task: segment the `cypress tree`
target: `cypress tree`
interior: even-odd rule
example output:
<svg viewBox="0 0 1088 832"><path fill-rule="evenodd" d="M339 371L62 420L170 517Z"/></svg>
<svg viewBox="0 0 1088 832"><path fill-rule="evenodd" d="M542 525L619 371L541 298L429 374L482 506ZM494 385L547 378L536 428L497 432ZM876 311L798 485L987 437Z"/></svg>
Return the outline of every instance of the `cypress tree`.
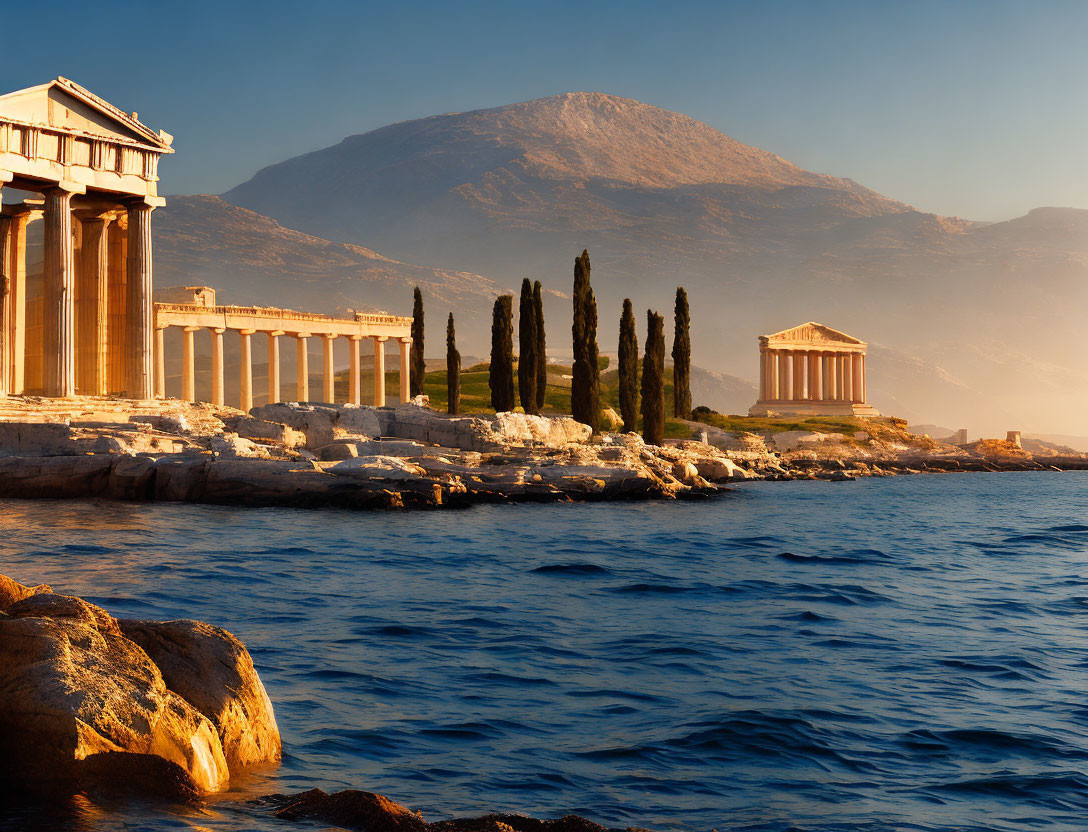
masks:
<svg viewBox="0 0 1088 832"><path fill-rule="evenodd" d="M513 361L512 340L513 334L512 311L512 295L503 295L496 298L493 310L491 358L489 373L489 383L492 407L497 412L512 411L515 406L515 398L513 378Z"/></svg>
<svg viewBox="0 0 1088 832"><path fill-rule="evenodd" d="M641 387L643 428L643 438L647 444L662 445L664 440L665 409L664 404L664 332L662 316L648 309L647 316L648 325L642 371Z"/></svg>
<svg viewBox="0 0 1088 832"><path fill-rule="evenodd" d="M599 354L596 341L597 315L596 301L590 284L590 264L588 251L584 250L581 256L575 259L573 303L574 318L572 327L574 360L572 371L572 415L578 421L589 425L596 433L600 417L600 395L598 358Z"/></svg>
<svg viewBox="0 0 1088 832"><path fill-rule="evenodd" d="M460 381L461 359L459 352L456 347L454 317L451 311L448 318L447 331L447 357L446 361L447 379L447 395L448 399L447 410L449 414L455 415L459 414L460 396Z"/></svg>
<svg viewBox="0 0 1088 832"><path fill-rule="evenodd" d="M410 395L414 397L422 394L426 372L424 354L424 315L422 294L418 286L414 290L413 319L411 327L411 334L412 340L410 354Z"/></svg>
<svg viewBox="0 0 1088 832"><path fill-rule="evenodd" d="M675 300L674 323L674 337L672 349L674 396L674 417L682 419L691 419L692 413L690 382L690 361L691 355L689 306L686 291L683 287L677 287Z"/></svg>
<svg viewBox="0 0 1088 832"><path fill-rule="evenodd" d="M538 345L536 308L534 304L532 287L528 278L523 278L519 306L519 345L518 388L521 405L527 414L539 414L539 406L537 400L537 382L538 362L536 356L536 350Z"/></svg>
<svg viewBox="0 0 1088 832"><path fill-rule="evenodd" d="M638 347L636 329L636 324L630 299L624 299L619 332L618 363L619 403L624 432L635 432L637 423L639 394L638 387Z"/></svg>
<svg viewBox="0 0 1088 832"><path fill-rule="evenodd" d="M537 413L541 412L545 404L547 377L546 341L542 300L542 287L540 281L535 281L533 289L533 302L536 318L536 326L537 344L535 352L537 362L536 383L537 387L536 396Z"/></svg>

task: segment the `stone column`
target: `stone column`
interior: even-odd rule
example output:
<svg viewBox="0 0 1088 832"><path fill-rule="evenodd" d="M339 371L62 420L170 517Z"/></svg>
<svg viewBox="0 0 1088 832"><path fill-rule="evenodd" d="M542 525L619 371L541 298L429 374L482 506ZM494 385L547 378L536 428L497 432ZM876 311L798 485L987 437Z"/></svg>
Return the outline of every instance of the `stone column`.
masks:
<svg viewBox="0 0 1088 832"><path fill-rule="evenodd" d="M860 377L860 397L859 401L862 403L867 403L867 390L866 367L866 355L863 353L859 355Z"/></svg>
<svg viewBox="0 0 1088 832"><path fill-rule="evenodd" d="M10 315L5 312L9 350L6 363L10 381L9 391L14 394L22 394L25 389L26 303L26 230L30 218L28 212L12 213L8 237L9 241L8 248L7 270L10 304Z"/></svg>
<svg viewBox="0 0 1088 832"><path fill-rule="evenodd" d="M767 401L767 362L766 351L761 349L759 355L759 392L758 401Z"/></svg>
<svg viewBox="0 0 1088 832"><path fill-rule="evenodd" d="M409 398L410 388L409 382L410 376L409 359L410 349L412 338L399 338L399 398L401 403L407 402Z"/></svg>
<svg viewBox="0 0 1088 832"><path fill-rule="evenodd" d="M807 370L809 382L808 391L808 398L813 401L820 401L822 397L821 361L821 357L818 352L812 351L808 353L808 363Z"/></svg>
<svg viewBox="0 0 1088 832"><path fill-rule="evenodd" d="M213 327L209 329L211 343L212 371L211 400L213 404L221 406L225 404L224 341L223 335L226 328Z"/></svg>
<svg viewBox="0 0 1088 832"><path fill-rule="evenodd" d="M348 389L349 400L352 404L361 405L360 362L360 342L363 336L353 335L348 337L350 362Z"/></svg>
<svg viewBox="0 0 1088 832"><path fill-rule="evenodd" d="M372 336L374 347L374 371L373 394L373 403L375 407L385 407L385 342L389 340L387 336Z"/></svg>
<svg viewBox="0 0 1088 832"><path fill-rule="evenodd" d="M852 355L847 353L842 356L843 401L851 402L853 398L852 379Z"/></svg>
<svg viewBox="0 0 1088 832"><path fill-rule="evenodd" d="M300 403L309 401L309 377L308 364L307 339L310 335L303 333L296 333L297 372L297 399Z"/></svg>
<svg viewBox="0 0 1088 832"><path fill-rule="evenodd" d="M58 397L69 397L75 394L74 356L74 291L75 269L73 247L71 204L72 191L60 187L47 190L45 196L43 311L43 387L45 396Z"/></svg>
<svg viewBox="0 0 1088 832"><path fill-rule="evenodd" d="M778 371L777 376L778 386L776 400L788 400L790 397L790 368L788 358L788 352L781 350L776 350L775 355Z"/></svg>
<svg viewBox="0 0 1088 832"><path fill-rule="evenodd" d="M7 215L0 215L0 302L3 306L0 310L0 394L6 395L12 391L11 378L11 342L12 294L13 281L11 273L12 255L12 239L11 235L12 217Z"/></svg>
<svg viewBox="0 0 1088 832"><path fill-rule="evenodd" d="M281 380L280 375L280 361L279 336L286 334L282 331L271 331L266 333L268 340L268 371L267 375L268 387L268 403L272 404L280 401Z"/></svg>
<svg viewBox="0 0 1088 832"><path fill-rule="evenodd" d="M108 225L109 273L107 327L107 389L110 394L124 394L129 384L129 345L130 332L128 278L127 271L128 221L127 214L115 220Z"/></svg>
<svg viewBox="0 0 1088 832"><path fill-rule="evenodd" d="M332 334L324 334L323 339L323 400L331 404L335 403L334 343L337 336Z"/></svg>
<svg viewBox="0 0 1088 832"><path fill-rule="evenodd" d="M834 401L839 400L839 367L838 358L835 353L830 353L827 357L828 368L829 372L829 379L827 400Z"/></svg>
<svg viewBox="0 0 1088 832"><path fill-rule="evenodd" d="M252 379L252 352L251 337L256 331L251 329L238 330L241 336L240 351L240 409L247 414L253 408Z"/></svg>
<svg viewBox="0 0 1088 832"><path fill-rule="evenodd" d="M195 361L194 334L200 327L186 326L183 330L183 353L182 376L182 388L181 399L191 402L196 401L195 388Z"/></svg>
<svg viewBox="0 0 1088 832"><path fill-rule="evenodd" d="M806 353L800 350L792 350L793 372L793 399L798 400L804 400L807 396L807 391L805 373L807 362Z"/></svg>
<svg viewBox="0 0 1088 832"><path fill-rule="evenodd" d="M166 377L165 364L165 327L156 327L155 332L155 389L154 393L156 398L165 398L165 381Z"/></svg>
<svg viewBox="0 0 1088 832"><path fill-rule="evenodd" d="M153 316L152 295L153 290L151 216L153 206L145 201L128 205L127 279L129 324L129 383L127 393L129 398L144 399L152 397L153 374L152 359Z"/></svg>
<svg viewBox="0 0 1088 832"><path fill-rule="evenodd" d="M107 352L106 337L108 294L109 257L107 229L109 217L92 215L81 218L82 237L81 256L76 304L76 375L77 389L86 394L101 396L106 394L106 370Z"/></svg>

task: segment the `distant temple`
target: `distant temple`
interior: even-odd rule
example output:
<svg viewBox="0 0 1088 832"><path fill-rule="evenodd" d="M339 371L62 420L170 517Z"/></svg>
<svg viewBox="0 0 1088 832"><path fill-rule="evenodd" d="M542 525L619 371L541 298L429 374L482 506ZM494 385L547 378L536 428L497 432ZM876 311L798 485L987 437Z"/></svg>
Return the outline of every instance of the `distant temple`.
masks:
<svg viewBox="0 0 1088 832"><path fill-rule="evenodd" d="M361 403L359 342L373 342L375 374L372 402L385 404L385 344L391 339L400 346L400 399L406 399L411 318L356 314L352 320L272 308L217 306L213 289L187 286L153 303L151 212L166 202L156 194L160 156L171 153L172 136L141 124L136 113L126 113L68 79L62 79L0 96L0 186L38 194L42 197L4 206L0 216L0 394L40 394L51 397L119 395L139 400L165 396L164 331L173 326L183 330L182 398L195 399L194 332L206 329L212 346L212 402L223 404L223 333L236 332L242 357L239 406L250 409L253 395L251 336L261 332L268 338L268 400L280 400L279 337L296 338L299 374L294 393L300 401L310 399L306 339L321 338L324 349L323 399L331 402L334 392L333 342L342 338L348 343L350 370L348 400ZM42 264L27 263L28 224L42 220Z"/></svg>
<svg viewBox="0 0 1088 832"><path fill-rule="evenodd" d="M867 346L865 342L818 323L810 322L759 338L760 362L760 386L759 401L748 410L750 416L785 415L838 415L875 416L880 414L867 402L865 369Z"/></svg>

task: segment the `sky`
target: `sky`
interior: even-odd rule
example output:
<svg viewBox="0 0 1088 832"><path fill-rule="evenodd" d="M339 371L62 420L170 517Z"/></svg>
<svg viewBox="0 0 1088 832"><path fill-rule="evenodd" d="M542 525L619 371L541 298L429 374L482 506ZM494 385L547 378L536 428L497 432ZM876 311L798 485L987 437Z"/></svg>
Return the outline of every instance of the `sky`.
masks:
<svg viewBox="0 0 1088 832"><path fill-rule="evenodd" d="M1088 206L1088 2L830 0L734 2L592 2L408 2L164 0L0 1L0 91L12 91L64 75L175 138L176 154L161 163L161 193L222 193L265 166L394 122L441 113L491 107L571 91L599 91L629 97L698 118L740 141L772 151L809 170L843 176L924 210L979 220L1006 220L1040 206Z"/></svg>

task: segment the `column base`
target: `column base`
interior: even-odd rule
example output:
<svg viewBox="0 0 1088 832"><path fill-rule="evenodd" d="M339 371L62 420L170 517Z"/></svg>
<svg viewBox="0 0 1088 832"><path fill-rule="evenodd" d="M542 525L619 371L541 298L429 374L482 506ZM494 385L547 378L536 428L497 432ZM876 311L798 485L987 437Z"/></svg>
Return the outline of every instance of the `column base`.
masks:
<svg viewBox="0 0 1088 832"><path fill-rule="evenodd" d="M748 415L766 417L787 416L841 416L876 417L882 415L867 403L835 401L797 401L783 400L765 401L761 400L749 408Z"/></svg>

